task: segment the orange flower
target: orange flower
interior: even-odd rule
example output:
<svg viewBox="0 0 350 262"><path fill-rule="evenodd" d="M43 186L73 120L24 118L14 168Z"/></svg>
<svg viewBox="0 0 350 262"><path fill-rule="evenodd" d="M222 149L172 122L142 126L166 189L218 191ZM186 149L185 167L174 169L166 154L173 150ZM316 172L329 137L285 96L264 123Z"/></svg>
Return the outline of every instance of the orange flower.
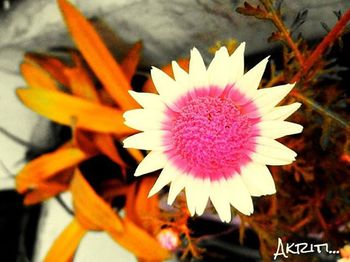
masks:
<svg viewBox="0 0 350 262"><path fill-rule="evenodd" d="M18 193L26 194L24 204L31 204L42 201L67 189L69 180L72 174L72 168L81 162L101 153L107 156L125 170L126 165L115 146L115 139L120 139L135 131L123 125L123 110L137 107L135 102L129 95L127 91L131 89L130 82L135 72L140 53L141 43L137 42L124 59L121 66L115 61L91 25L69 2L63 0L58 2L73 38L83 57L103 85L104 97L97 89L79 54L71 52L71 56L74 63L73 67L67 66L57 58L46 55L41 55L30 53L25 56L25 60L21 66L21 71L27 83L30 88L19 88L16 92L21 101L30 109L55 122L72 127L73 139L64 146L51 153L45 154L27 164L20 172L16 179ZM137 150L128 150L137 161L142 160L142 154ZM60 179L64 171L66 180ZM68 92L61 91L63 85Z"/></svg>
<svg viewBox="0 0 350 262"><path fill-rule="evenodd" d="M156 261L162 261L170 256L168 251L161 247L155 238L150 235L147 231L140 227L127 215L123 220L113 210L103 199L98 196L82 175L78 169L76 169L70 187L72 193L75 212L75 217L72 221L56 240L51 248L44 261L49 262L53 261L58 262L66 262L72 259L80 241L87 231L91 230L98 231L102 230L107 232L115 241L141 259Z"/></svg>
<svg viewBox="0 0 350 262"><path fill-rule="evenodd" d="M17 96L28 108L53 121L72 128L72 139L53 152L44 154L30 162L21 170L16 179L17 192L25 195L24 204L33 204L44 200L66 190L71 190L75 215L71 222L56 240L45 258L45 262L56 261L61 262L71 261L82 238L90 230L105 231L118 243L131 252L141 261L162 261L169 256L169 251L162 247L157 238L163 223L160 218L159 201L157 196L148 199L147 195L154 182L154 177L145 177L129 185L124 181L111 184L114 190L105 190L98 195L80 172L78 164L102 153L118 165L125 172L127 165L117 149L114 143L135 132L123 124L124 120L122 116L125 110L139 107L127 92L131 89L130 82L136 70L140 55L141 43L135 43L120 65L115 61L94 29L78 10L66 0L57 0L71 34L79 51L70 53L74 66L68 66L59 59L53 56L31 53L26 54L25 60L21 66L21 71L29 87L17 89ZM113 197L122 195L126 197L125 211L126 215L122 218L110 205ZM128 149L129 154L138 162L144 157L139 150ZM97 89L94 78L95 75L102 85L102 89ZM151 90L155 88L149 80L144 88ZM88 64L94 75L93 77L83 61ZM181 65L188 66L188 60L182 60ZM171 66L167 72L171 74Z"/></svg>
<svg viewBox="0 0 350 262"><path fill-rule="evenodd" d="M97 89L92 78L78 53L70 53L75 66L69 67L56 58L43 55L27 54L21 68L22 73L29 87L17 89L17 94L21 101L30 109L57 123L72 127L72 139L53 152L45 154L28 163L21 171L16 178L16 186L19 193L25 194L25 204L33 204L44 200L66 190L70 190L72 194L75 215L72 221L56 240L46 257L45 261L71 261L82 237L90 230L106 231L115 241L144 261L161 261L169 256L168 251L161 247L154 235L155 227L150 228L148 223L144 224L143 212L149 212L149 215L155 215L159 213L157 197L147 202L146 193L152 183L147 178L140 188L141 193L135 198L128 192L122 189L129 186L121 184L115 188L119 193L128 197L127 215L123 218L102 198L97 194L85 179L77 167L79 163L99 154L104 154L125 170L126 164L119 153L115 146L115 141L135 132L124 125L122 115L124 110L136 107L136 103L129 95L127 91L131 89L130 82L135 72L140 53L141 43L136 43L125 58L120 66L114 59L88 21L67 0L59 0L58 2L70 32L83 57L103 85L103 92ZM142 158L142 154L137 150L130 150L131 155L139 162Z"/></svg>

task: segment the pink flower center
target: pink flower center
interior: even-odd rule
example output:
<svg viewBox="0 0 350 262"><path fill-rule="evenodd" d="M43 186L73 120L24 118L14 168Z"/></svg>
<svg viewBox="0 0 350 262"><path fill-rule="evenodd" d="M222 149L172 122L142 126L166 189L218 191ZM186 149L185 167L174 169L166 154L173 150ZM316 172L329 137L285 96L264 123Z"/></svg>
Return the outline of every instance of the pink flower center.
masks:
<svg viewBox="0 0 350 262"><path fill-rule="evenodd" d="M165 123L165 129L169 131L164 142L167 146L166 153L171 161L181 170L199 178L208 178L212 180L217 180L223 177L228 178L235 174L240 172L241 167L250 161L249 155L255 150L255 141L254 137L259 133L255 126L257 119L248 118L243 112L252 111L252 105L246 106L241 106L235 103L236 100L240 99L244 96L235 89L230 90L232 86L227 88L224 92L217 87L204 88L189 93L180 98L176 103L180 109L179 113L169 109L167 113L169 117Z"/></svg>

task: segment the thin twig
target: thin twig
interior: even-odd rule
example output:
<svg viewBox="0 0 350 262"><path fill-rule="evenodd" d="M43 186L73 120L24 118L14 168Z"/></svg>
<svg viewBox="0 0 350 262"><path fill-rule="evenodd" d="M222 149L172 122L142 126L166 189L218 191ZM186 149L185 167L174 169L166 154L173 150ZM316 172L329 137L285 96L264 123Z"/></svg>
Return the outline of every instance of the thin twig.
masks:
<svg viewBox="0 0 350 262"><path fill-rule="evenodd" d="M74 216L74 213L72 209L71 211L71 209L62 198L60 195L56 195L58 196L55 196L55 198L58 202L63 208L67 213L73 216Z"/></svg>
<svg viewBox="0 0 350 262"><path fill-rule="evenodd" d="M348 131L350 131L350 126L349 122L337 114L329 110L328 110L320 105L315 101L303 95L295 89L289 94L292 96L298 99L305 104L311 106L314 110L318 112L322 115L325 115L329 117L337 122Z"/></svg>
<svg viewBox="0 0 350 262"><path fill-rule="evenodd" d="M2 168L5 173L6 173L8 177L15 178L15 174L12 173L1 159L0 162L0 168Z"/></svg>
<svg viewBox="0 0 350 262"><path fill-rule="evenodd" d="M322 57L322 55L325 51L342 33L350 19L350 10L349 8L346 12L340 19L328 34L323 39L320 44L316 47L308 59L303 63L301 68L296 75L292 78L291 83L293 83L299 80L302 76L306 74L315 63L316 61Z"/></svg>
<svg viewBox="0 0 350 262"><path fill-rule="evenodd" d="M304 58L302 54L299 50L296 44L293 40L289 31L285 24L283 22L280 16L276 11L272 4L271 0L260 0L261 2L269 13L269 18L280 32L282 33L285 39L289 46L292 50L301 67L303 67L304 62Z"/></svg>
<svg viewBox="0 0 350 262"><path fill-rule="evenodd" d="M17 143L28 148L36 148L36 146L22 139L11 133L7 130L2 127L0 127L0 133L4 135Z"/></svg>

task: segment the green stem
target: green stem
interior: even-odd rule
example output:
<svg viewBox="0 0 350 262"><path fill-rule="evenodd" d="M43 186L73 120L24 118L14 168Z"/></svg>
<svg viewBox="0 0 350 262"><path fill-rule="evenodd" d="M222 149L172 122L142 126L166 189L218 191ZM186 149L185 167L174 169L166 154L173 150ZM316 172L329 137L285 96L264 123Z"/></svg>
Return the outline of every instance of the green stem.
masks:
<svg viewBox="0 0 350 262"><path fill-rule="evenodd" d="M322 115L329 117L337 122L348 131L350 131L350 126L349 122L337 114L323 107L315 101L303 95L297 91L295 90L294 89L291 93L291 97L292 96L303 102L305 104L312 107L314 110L318 112Z"/></svg>

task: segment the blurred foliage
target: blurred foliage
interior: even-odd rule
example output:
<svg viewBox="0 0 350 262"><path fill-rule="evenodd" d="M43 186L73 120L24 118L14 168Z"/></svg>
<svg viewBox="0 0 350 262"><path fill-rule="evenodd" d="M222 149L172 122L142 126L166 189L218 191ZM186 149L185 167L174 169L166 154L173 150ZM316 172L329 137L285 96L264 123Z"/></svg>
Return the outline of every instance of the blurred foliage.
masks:
<svg viewBox="0 0 350 262"><path fill-rule="evenodd" d="M126 91L133 89L149 91L155 90L152 82L137 71L142 43L136 43L117 63L91 25L74 7L64 0L59 3L69 30L78 50L64 49L44 54L31 52L26 54L21 70L29 88L17 90L17 95L27 107L40 114L71 129L71 138L53 152L45 153L27 164L17 177L17 191L25 196L25 204L38 203L67 190L72 191L74 206L72 222L54 244L46 261L64 251L63 261L71 259L83 235L89 230L103 230L109 233L114 240L135 254L142 261L159 261L168 255L158 237L163 230L173 233L181 242L170 250L183 260L192 261L220 261L236 254L234 242L253 248L258 244L263 261L271 261L279 238L285 242L327 242L334 251L345 245L350 238L350 154L347 85L339 86L347 68L340 66L337 56L343 45L341 38L347 33L346 25L350 18L350 9L343 14L335 11L338 21L332 28L322 23L327 32L325 36L319 43L311 44L303 39L301 35L294 36L298 29L307 19L308 10L301 10L290 26L284 25L282 9L282 1L260 0L260 5L255 6L247 2L237 9L238 13L272 23L276 29L267 40L281 43L280 53L271 59L270 68L261 83L261 88L282 84L297 82L296 87L286 99L286 103L298 101L304 105L293 117L292 121L303 124L304 130L301 135L280 139L289 147L298 152L297 161L290 165L270 168L277 186L277 195L254 199L256 210L252 216L245 216L235 211L241 226L221 224L212 216L209 207L207 216L190 218L185 202L184 195L180 194L174 206L170 207L165 204L165 192L148 200L147 195L157 172L138 178L132 177L136 164L143 159L143 151L122 149L120 142L124 137L133 132L123 125L122 115L123 111L137 106ZM226 45L231 53L237 47L237 41L232 37L229 41L217 41L209 51L213 52L221 45ZM291 261L310 261L310 257L289 255ZM189 65L187 58L178 62L185 68ZM172 75L171 68L168 64L162 69ZM254 252L243 251L254 260ZM68 250L63 249L68 242L73 243ZM123 208L125 217L119 213Z"/></svg>
<svg viewBox="0 0 350 262"><path fill-rule="evenodd" d="M237 12L273 23L276 29L267 40L271 42L282 42L282 62L279 67L272 63L270 73L261 86L267 87L288 82L298 82L286 101L301 101L304 106L292 117L292 121L302 123L304 130L302 134L294 137L283 138L283 143L298 152L298 159L292 164L280 168L270 167L277 186L277 194L263 199L256 199L258 210L250 217L240 216L258 235L260 242L260 251L264 261L270 261L273 253L276 249L278 236L285 242L294 242L317 241L329 244L333 249L337 249L350 240L350 194L349 159L350 141L348 82L342 81L342 70L348 71L350 69L339 66L338 56L341 50L344 54L341 37L350 31L346 26L350 18L350 9L343 16L340 12L334 12L339 20L331 30L325 23L321 25L327 29L327 35L318 43L311 45L299 35L295 38L291 35L307 20L308 10L300 10L289 28L282 20L281 1L260 0L261 5L255 6L245 2L243 7L237 8ZM302 257L289 255L289 261L301 261ZM334 50L330 49L335 46Z"/></svg>

